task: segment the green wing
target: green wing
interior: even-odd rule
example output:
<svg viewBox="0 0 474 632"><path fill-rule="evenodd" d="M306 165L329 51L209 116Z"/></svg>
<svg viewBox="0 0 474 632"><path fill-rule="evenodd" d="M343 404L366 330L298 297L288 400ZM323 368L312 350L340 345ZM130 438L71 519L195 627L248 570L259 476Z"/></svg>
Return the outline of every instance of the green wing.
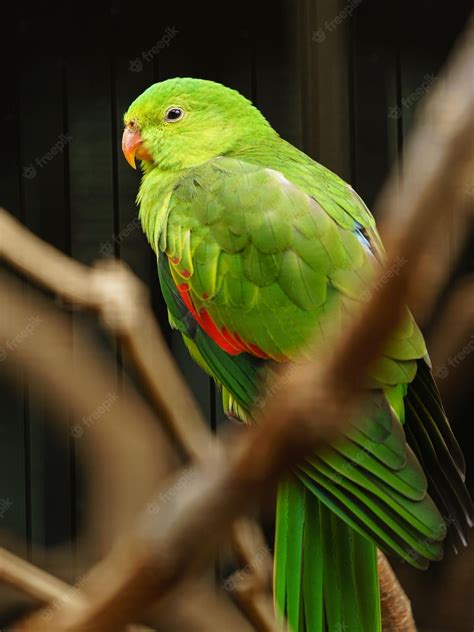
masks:
<svg viewBox="0 0 474 632"><path fill-rule="evenodd" d="M276 171L229 158L221 158L190 171L175 190L171 198L167 226L161 235L160 247L170 259L173 277L177 285L186 283L197 311L205 309L219 329L229 331L273 359L292 358L304 351L317 334L322 341L339 330L344 321L367 291L378 265L376 256L368 251L365 243L370 225L355 224L354 231L343 227L313 198ZM386 353L373 372L372 383L378 386L411 382L416 370L416 359L427 353L422 336L409 314L387 346ZM325 318L329 311L331 315L332 329Z"/></svg>
<svg viewBox="0 0 474 632"><path fill-rule="evenodd" d="M180 329L194 358L222 385L227 407L246 420L256 400L260 373L272 369L272 364L303 354L310 340L329 342L364 297L377 268L381 250L371 216L349 187L335 178L315 192L313 185L302 186L303 172L294 175L234 159L220 158L188 172L171 195L166 229L160 235L160 278L173 325ZM276 557L276 592L278 604L295 630L315 630L340 620L338 607L327 588L310 599L324 601L324 608L308 608L308 583L329 585L344 563L331 569L334 538L346 552L353 570L350 575L354 590L346 583L343 594L353 594L353 600L344 604L360 623L357 629L377 629L372 622L378 619L375 547L366 540L420 568L441 557L447 523L460 542L464 538L472 510L463 480L463 465L427 368L416 372L427 351L421 334L408 311L367 381L367 406L339 443L325 449L297 468L290 487L282 488L277 519ZM427 492L428 482L420 463L430 468L429 484L435 503ZM229 353L219 341L219 335L235 346ZM407 444L403 420L412 446Z"/></svg>

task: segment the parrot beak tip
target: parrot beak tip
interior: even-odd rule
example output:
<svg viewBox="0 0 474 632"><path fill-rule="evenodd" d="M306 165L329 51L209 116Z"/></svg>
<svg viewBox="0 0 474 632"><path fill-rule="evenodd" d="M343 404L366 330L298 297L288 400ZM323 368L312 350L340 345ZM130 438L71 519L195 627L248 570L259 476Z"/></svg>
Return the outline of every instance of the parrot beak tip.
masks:
<svg viewBox="0 0 474 632"><path fill-rule="evenodd" d="M126 160L131 167L136 170L136 157L141 158L140 149L143 154L142 142L143 142L139 132L134 130L133 131L126 127L123 134L122 141L122 150Z"/></svg>
<svg viewBox="0 0 474 632"><path fill-rule="evenodd" d="M126 160L131 167L135 170L137 169L135 157L135 153L133 152L134 153L129 152L131 153L125 154L125 156Z"/></svg>

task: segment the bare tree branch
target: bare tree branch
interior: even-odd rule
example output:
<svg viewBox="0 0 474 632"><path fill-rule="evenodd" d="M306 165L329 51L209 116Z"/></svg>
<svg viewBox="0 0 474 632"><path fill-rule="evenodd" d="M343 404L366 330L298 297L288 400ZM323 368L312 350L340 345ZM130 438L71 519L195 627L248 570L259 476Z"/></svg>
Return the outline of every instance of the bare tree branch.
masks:
<svg viewBox="0 0 474 632"><path fill-rule="evenodd" d="M416 632L416 628L413 619L410 601L405 594L396 576L383 553L378 551L378 566L380 587L381 593L383 629L388 631L399 632Z"/></svg>
<svg viewBox="0 0 474 632"><path fill-rule="evenodd" d="M86 602L85 597L78 588L73 587L4 549L0 547L0 579L13 587L21 590L26 594L42 604L47 604L49 608L59 608L67 606L71 608L79 609L84 607ZM131 625L127 627L127 632L153 632L149 627ZM47 625L49 610L43 610L43 625Z"/></svg>
<svg viewBox="0 0 474 632"><path fill-rule="evenodd" d="M160 632L183 632L198 631L203 632L213 629L225 629L234 632L251 632L254 628L247 624L237 610L212 587L207 579L182 588L179 593L163 612L158 612L149 618L158 619L160 623ZM48 606L34 617L41 630L46 629L53 612L66 606L77 609L84 607L87 599L80 587L67 584L4 549L0 549L0 579L17 589L21 590L36 601ZM126 627L126 632L153 632L154 628L136 624L132 624Z"/></svg>

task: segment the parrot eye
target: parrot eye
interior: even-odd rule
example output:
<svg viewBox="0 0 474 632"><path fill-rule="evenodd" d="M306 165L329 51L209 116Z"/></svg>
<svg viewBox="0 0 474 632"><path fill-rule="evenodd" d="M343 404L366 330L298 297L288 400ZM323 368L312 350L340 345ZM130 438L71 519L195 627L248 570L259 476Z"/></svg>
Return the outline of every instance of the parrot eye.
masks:
<svg viewBox="0 0 474 632"><path fill-rule="evenodd" d="M165 115L165 120L169 122L175 122L181 119L184 115L184 111L180 108L173 107L168 109Z"/></svg>

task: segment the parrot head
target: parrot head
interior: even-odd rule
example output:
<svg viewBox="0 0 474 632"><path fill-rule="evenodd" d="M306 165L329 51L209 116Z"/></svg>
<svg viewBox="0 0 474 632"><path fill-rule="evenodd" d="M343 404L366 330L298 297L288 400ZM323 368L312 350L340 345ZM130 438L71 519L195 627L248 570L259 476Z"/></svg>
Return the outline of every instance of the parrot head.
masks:
<svg viewBox="0 0 474 632"><path fill-rule="evenodd" d="M135 169L135 158L141 160L145 171L154 167L165 170L188 168L249 145L256 145L270 135L277 135L260 112L251 102L234 90L212 81L188 78L175 78L151 85L130 106L124 117L124 130L121 149L130 165Z"/></svg>

